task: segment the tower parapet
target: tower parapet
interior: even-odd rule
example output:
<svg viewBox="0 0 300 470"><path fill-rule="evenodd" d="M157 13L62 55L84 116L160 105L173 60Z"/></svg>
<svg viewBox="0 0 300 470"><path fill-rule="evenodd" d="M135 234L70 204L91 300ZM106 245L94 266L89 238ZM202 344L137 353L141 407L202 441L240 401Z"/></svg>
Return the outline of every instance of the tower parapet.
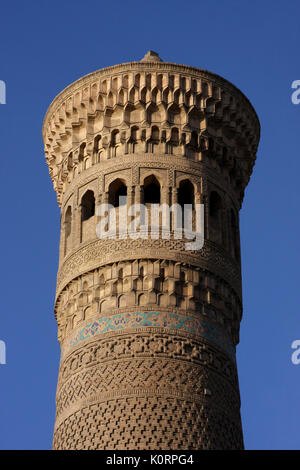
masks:
<svg viewBox="0 0 300 470"><path fill-rule="evenodd" d="M57 411L53 447L63 449L208 449L243 448L243 442L240 418L240 401L235 359L242 309L238 214L256 157L260 128L256 113L247 98L229 82L213 73L192 67L164 62L152 50L141 61L112 66L87 75L69 86L54 99L47 112L43 127L46 158L61 212L60 254L55 310L62 353L57 393ZM96 208L101 204L110 204L120 211L119 196L126 196L127 207L133 204L204 204L204 246L198 250L187 250L185 240L160 235L155 239L148 238L98 239L96 230L99 219Z"/></svg>

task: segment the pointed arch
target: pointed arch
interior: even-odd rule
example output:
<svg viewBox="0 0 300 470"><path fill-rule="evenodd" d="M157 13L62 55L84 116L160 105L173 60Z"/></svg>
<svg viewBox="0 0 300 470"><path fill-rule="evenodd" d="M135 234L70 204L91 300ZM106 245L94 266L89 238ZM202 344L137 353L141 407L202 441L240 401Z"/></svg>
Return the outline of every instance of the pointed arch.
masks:
<svg viewBox="0 0 300 470"><path fill-rule="evenodd" d="M108 189L109 197L109 204L111 204L115 208L120 206L121 205L126 204L127 194L127 187L125 181L119 178L118 178L111 183L110 184Z"/></svg>
<svg viewBox="0 0 300 470"><path fill-rule="evenodd" d="M143 185L144 187L144 203L146 204L148 203L153 204L157 203L160 204L161 198L161 191L160 184L156 177L154 175L150 175L145 178Z"/></svg>
<svg viewBox="0 0 300 470"><path fill-rule="evenodd" d="M194 208L195 201L193 200L195 199L194 192L194 186L189 179L185 179L180 182L178 192L178 203L183 209L185 205L190 204Z"/></svg>
<svg viewBox="0 0 300 470"><path fill-rule="evenodd" d="M91 190L87 190L83 196L81 200L81 220L82 222L89 219L90 218L95 215L95 201L94 192Z"/></svg>

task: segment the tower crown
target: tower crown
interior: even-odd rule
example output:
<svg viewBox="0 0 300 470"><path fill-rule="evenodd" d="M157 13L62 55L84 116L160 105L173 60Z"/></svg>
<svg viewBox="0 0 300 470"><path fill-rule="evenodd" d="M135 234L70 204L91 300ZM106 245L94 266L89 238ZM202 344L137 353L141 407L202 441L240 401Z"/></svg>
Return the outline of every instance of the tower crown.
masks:
<svg viewBox="0 0 300 470"><path fill-rule="evenodd" d="M191 159L202 162L204 154L210 151L220 167L227 167L236 182L236 190L240 192L238 200L242 202L244 189L249 181L256 155L260 132L260 126L256 113L248 99L232 84L218 75L198 68L161 61L157 53L150 50L140 62L130 62L98 70L79 79L62 91L52 102L44 118L43 131L46 159L60 206L62 199L73 179L74 168L82 172L78 161L82 156L82 148L85 143L84 156L89 158L89 166L97 164L93 154L95 146L95 139L100 139L104 149L111 144L111 133L119 129L120 144L125 145L131 135L131 129L138 125L137 140L149 140L152 126L157 125L163 130L161 137L167 141L171 138L172 128L177 128L184 154L188 154L188 148L195 139L197 140L196 152Z"/></svg>

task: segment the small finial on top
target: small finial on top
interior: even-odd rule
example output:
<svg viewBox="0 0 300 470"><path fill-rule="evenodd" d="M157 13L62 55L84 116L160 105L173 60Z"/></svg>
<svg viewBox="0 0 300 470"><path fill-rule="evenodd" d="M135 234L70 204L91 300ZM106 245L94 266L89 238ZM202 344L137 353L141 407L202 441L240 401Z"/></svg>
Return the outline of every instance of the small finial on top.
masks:
<svg viewBox="0 0 300 470"><path fill-rule="evenodd" d="M158 53L151 50L149 50L146 54L141 60L141 62L162 62L162 59L160 58Z"/></svg>

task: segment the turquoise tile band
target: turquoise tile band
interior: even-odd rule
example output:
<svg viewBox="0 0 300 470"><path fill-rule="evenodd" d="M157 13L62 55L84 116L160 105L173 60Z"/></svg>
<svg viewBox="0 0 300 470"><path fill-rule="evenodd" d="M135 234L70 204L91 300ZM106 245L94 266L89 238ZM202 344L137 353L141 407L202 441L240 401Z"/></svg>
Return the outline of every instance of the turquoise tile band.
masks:
<svg viewBox="0 0 300 470"><path fill-rule="evenodd" d="M110 317L102 317L88 324L83 328L77 332L75 336L70 341L70 346L75 347L81 342L98 335L111 331L121 330L125 328L150 327L155 327L179 330L198 335L210 340L223 349L231 356L235 356L235 349L229 339L224 336L224 332L219 330L212 326L207 322L189 315L185 315L178 313L172 313L149 311L151 312L129 312L116 314Z"/></svg>

